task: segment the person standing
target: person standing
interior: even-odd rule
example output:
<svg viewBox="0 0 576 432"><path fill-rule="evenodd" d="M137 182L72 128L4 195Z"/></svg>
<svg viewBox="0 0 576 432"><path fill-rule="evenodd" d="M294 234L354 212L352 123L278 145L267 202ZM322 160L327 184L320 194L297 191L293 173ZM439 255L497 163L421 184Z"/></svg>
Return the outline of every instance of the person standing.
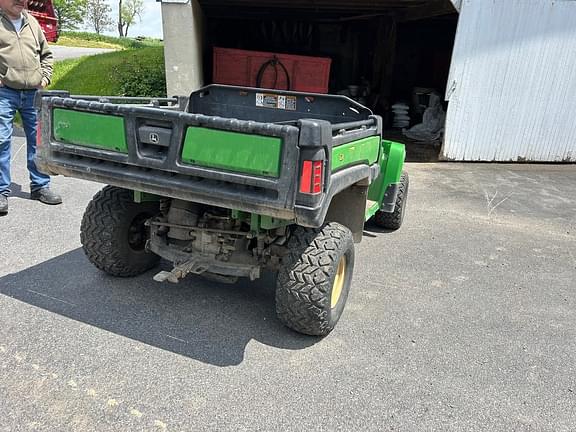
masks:
<svg viewBox="0 0 576 432"><path fill-rule="evenodd" d="M20 112L27 141L27 166L30 177L30 198L46 204L61 204L62 198L50 189L50 177L38 170L34 161L36 149L37 112L34 106L34 99L37 91L49 85L52 72L53 56L40 26L34 17L29 14L26 10L28 0L0 0L0 213L8 213L8 197L10 193L11 175L10 177L11 144L13 132L13 124L16 112Z"/></svg>

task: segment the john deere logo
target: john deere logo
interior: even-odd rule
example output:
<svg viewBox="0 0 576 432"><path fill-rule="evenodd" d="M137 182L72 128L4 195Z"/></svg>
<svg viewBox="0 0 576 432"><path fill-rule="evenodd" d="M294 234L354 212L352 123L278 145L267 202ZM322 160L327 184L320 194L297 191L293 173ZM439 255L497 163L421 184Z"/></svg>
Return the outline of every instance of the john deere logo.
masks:
<svg viewBox="0 0 576 432"><path fill-rule="evenodd" d="M159 135L156 133L150 133L149 135L149 139L150 143L155 144L157 144L159 141Z"/></svg>
<svg viewBox="0 0 576 432"><path fill-rule="evenodd" d="M344 159L344 155L345 154L341 153L339 154L338 155L338 159L341 163Z"/></svg>

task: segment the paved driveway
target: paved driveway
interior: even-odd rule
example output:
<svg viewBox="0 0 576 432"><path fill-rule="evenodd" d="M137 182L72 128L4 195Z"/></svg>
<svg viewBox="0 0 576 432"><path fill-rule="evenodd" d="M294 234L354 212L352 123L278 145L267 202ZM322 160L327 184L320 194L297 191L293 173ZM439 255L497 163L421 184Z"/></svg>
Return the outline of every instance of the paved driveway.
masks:
<svg viewBox="0 0 576 432"><path fill-rule="evenodd" d="M78 232L83 209L100 185L57 177L53 186L65 196L65 204L51 208L29 200L23 150L17 153L13 171L16 188L9 215L0 219L0 431L175 431L302 430L349 431L572 431L576 424L576 224L576 171L574 166L461 164L410 164L412 185L406 225L396 233L384 233L370 225L358 249L353 289L343 319L331 335L322 340L301 336L284 329L274 318L272 279L227 286L190 278L177 285L157 284L148 274L132 279L116 279L103 275L88 263L79 247ZM19 137L14 146L15 153L23 143Z"/></svg>
<svg viewBox="0 0 576 432"><path fill-rule="evenodd" d="M70 47L55 45L49 45L52 51L54 56L54 60L57 61L91 55L106 53L116 51L112 49L98 48L92 48Z"/></svg>

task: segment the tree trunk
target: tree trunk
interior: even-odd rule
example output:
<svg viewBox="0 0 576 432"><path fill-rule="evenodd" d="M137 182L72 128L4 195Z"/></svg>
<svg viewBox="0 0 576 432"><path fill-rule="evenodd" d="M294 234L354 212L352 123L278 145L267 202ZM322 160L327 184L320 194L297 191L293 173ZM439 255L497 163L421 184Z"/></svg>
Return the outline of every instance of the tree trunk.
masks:
<svg viewBox="0 0 576 432"><path fill-rule="evenodd" d="M125 36L124 29L124 24L122 20L122 0L119 0L118 5L118 21L117 28L118 26L119 37L121 37Z"/></svg>

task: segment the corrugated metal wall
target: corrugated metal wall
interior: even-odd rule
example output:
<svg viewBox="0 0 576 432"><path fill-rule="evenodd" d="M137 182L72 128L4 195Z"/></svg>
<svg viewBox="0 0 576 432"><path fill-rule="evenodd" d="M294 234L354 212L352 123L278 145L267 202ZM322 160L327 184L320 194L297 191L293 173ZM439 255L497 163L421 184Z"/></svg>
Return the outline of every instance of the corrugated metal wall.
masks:
<svg viewBox="0 0 576 432"><path fill-rule="evenodd" d="M441 154L444 159L475 161L576 161L576 0L462 0L461 8L447 92L448 107L445 139Z"/></svg>

